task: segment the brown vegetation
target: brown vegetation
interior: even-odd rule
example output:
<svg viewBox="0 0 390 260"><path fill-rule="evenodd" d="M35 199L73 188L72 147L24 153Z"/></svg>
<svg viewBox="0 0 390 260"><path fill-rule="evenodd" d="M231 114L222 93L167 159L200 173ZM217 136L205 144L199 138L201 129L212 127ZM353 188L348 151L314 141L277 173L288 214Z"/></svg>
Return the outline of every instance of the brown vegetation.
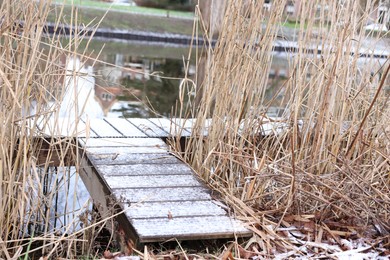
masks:
<svg viewBox="0 0 390 260"><path fill-rule="evenodd" d="M191 140L181 155L210 186L220 191L243 219L247 220L260 240L266 240L256 249L268 254L274 249L299 252L288 237L276 235L278 228L292 226L293 216L311 216L307 222L313 223L312 238L316 241L320 235L317 230L331 223L339 223L349 231L378 229L367 236L386 238L390 231L390 172L389 83L389 59L376 60L372 57L360 58L358 52L363 46L375 50L375 44L381 38L368 38L362 28L366 23L367 16L361 14L359 3L352 1L301 1L299 21L299 33L296 43L299 50L295 53L286 53L291 75L277 93L283 97L278 105L287 108L281 118L269 118L266 113L271 104L275 105L276 96L271 100L266 100L265 95L272 55L272 46L285 35L280 35L280 26L284 21L284 2L273 1L272 11L267 15L263 8L263 1L246 1L234 0L228 2L217 45L206 47L207 56L204 82L196 87L202 89L199 106L181 110L180 114L196 118ZM321 55L315 51L311 54L304 51L312 47L316 50L321 49ZM203 136L206 127L209 135ZM372 11L368 5L365 13Z"/></svg>
<svg viewBox="0 0 390 260"><path fill-rule="evenodd" d="M64 78L71 73L65 70L66 57L73 56L84 34L70 35L68 45L64 45L57 35L49 36L44 33L44 27L48 13L52 11L47 0L35 1L26 0L22 1L5 0L1 2L0 16L2 17L0 27L1 34L0 47L0 121L0 193L0 258L11 259L26 256L36 259L43 255L50 257L65 255L70 257L89 252L94 230L88 227L92 218L88 209L88 203L80 208L76 207L77 193L72 194L71 190L77 186L77 169L67 167L71 156L77 158L73 138L37 138L43 136L42 129L49 119L56 122L61 99L67 87ZM69 202L64 205L58 205L58 196L67 196L70 192L74 203ZM77 232L72 233L73 228L81 223L83 227ZM73 11L71 23L77 21L77 14ZM52 167L52 163L55 158L57 167ZM74 175L74 182L69 181ZM63 208L64 212L59 211L59 207Z"/></svg>

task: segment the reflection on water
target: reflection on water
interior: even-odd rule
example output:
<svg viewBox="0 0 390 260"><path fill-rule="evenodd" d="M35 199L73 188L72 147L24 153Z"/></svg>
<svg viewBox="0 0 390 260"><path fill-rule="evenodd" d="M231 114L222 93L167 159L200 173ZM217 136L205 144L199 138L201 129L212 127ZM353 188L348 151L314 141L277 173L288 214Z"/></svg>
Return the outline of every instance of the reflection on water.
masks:
<svg viewBox="0 0 390 260"><path fill-rule="evenodd" d="M79 97L89 97L84 112L90 117L140 117L145 118L149 117L170 116L178 98L180 80L184 75L183 57L187 57L188 48L184 47L137 45L114 42L107 42L99 58L102 62L85 61L81 72L87 72L89 76L83 76L77 77L78 86L84 86L85 90L79 89ZM272 64L265 99L270 100L276 95L271 105L279 106L283 94L279 88L289 76L288 66L285 57L275 57ZM195 76L195 66L193 60L190 64L187 76L192 80ZM275 111L272 116L279 116L282 110L276 108L270 110ZM81 62L76 61L76 69ZM160 53L155 49L162 49ZM94 94L94 100L90 99ZM69 102L63 102L68 106Z"/></svg>
<svg viewBox="0 0 390 260"><path fill-rule="evenodd" d="M116 54L111 56L107 55L104 57L108 60L114 60L114 65L96 65L95 72L96 76L95 95L100 105L105 117L150 117L157 116L151 111L155 110L160 115L167 116L171 113L171 109L178 97L180 80L176 79L168 79L165 77L180 78L184 76L183 63L181 60L162 58L149 58L138 56L133 56L120 54ZM193 76L194 69L191 68L192 73L189 77Z"/></svg>

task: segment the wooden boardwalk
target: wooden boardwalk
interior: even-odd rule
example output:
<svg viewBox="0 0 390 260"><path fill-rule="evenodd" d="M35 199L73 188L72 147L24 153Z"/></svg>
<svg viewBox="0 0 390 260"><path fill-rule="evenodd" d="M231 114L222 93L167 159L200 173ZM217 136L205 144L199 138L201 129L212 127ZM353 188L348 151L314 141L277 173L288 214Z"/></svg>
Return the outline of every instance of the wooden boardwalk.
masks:
<svg viewBox="0 0 390 260"><path fill-rule="evenodd" d="M190 168L170 153L168 145L162 140L176 133L183 137L190 136L191 121L186 122L188 127L179 133L177 129L172 128L172 122L167 119L132 119L106 118L104 119L92 119L87 122L82 121L77 125L78 141L83 150L80 154L81 166L80 175L89 192L102 216L109 216L113 214L112 209L115 205L117 210L125 210L117 219L122 229L137 243L164 241L173 238L180 240L190 240L224 238L229 238L237 236L247 236L251 234L245 227L243 223L235 219L229 212L229 208L212 198L210 190L198 179ZM69 136L74 132L67 130L56 129L60 136ZM44 131L53 135L53 129L49 125Z"/></svg>

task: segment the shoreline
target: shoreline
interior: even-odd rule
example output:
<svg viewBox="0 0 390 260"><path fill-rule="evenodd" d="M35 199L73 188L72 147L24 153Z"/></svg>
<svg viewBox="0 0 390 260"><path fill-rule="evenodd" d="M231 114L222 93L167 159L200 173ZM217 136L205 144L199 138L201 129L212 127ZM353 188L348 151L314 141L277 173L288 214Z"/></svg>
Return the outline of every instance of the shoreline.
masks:
<svg viewBox="0 0 390 260"><path fill-rule="evenodd" d="M189 46L197 44L200 45L207 45L208 43L204 38L200 37L194 38L188 35L172 33L163 33L131 30L100 28L96 29L94 33L94 28L82 27L76 27L63 24L59 26L52 23L47 23L44 29L46 33L51 34L69 35L71 31L78 31L79 32L84 31L86 36L91 36L93 33L93 38L103 40L118 41L122 41L126 42L131 41L138 41L159 44L167 44L181 46ZM390 57L390 53L383 49L375 49L371 50L364 48L349 54L352 56L356 54L361 58L367 58L372 57L378 59L386 59ZM295 41L281 40L276 40L272 51L279 53L297 53L299 49ZM316 46L310 46L304 49L304 52L309 55L320 55L323 50L315 47ZM217 41L214 39L211 43L214 47ZM331 49L331 46L326 47Z"/></svg>

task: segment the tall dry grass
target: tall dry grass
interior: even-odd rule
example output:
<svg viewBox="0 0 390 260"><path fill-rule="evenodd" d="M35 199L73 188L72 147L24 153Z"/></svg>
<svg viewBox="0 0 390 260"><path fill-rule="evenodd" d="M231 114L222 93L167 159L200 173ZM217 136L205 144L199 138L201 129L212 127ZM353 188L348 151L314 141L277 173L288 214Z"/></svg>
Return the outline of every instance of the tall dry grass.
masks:
<svg viewBox="0 0 390 260"><path fill-rule="evenodd" d="M206 72L203 82L198 82L197 87L202 96L200 103L179 112L196 118L192 131L192 136L181 156L212 186L219 190L232 205L253 224L264 227L271 223L280 224L285 215L311 214L319 221L326 220L345 221L352 224L364 225L374 223L385 235L390 229L390 152L389 59L361 58L358 53L360 49L375 50L378 43L389 35L366 33L363 28L370 14L375 12L376 5L369 0L366 6L359 5L359 1L342 1L332 0L300 1L296 35L283 35L282 25L285 21L284 8L287 1L274 1L270 13L263 8L264 1L233 0L228 2L216 47L205 46ZM285 83L276 90L277 96L270 100L265 98L269 73L273 55L284 55L274 53L271 48L282 39L294 40L299 50L295 53L285 53L286 61L289 65L289 75ZM266 115L270 105L286 107L285 113L279 118L270 118Z"/></svg>
<svg viewBox="0 0 390 260"><path fill-rule="evenodd" d="M58 122L60 102L67 89L65 78L67 74L76 75L77 71L67 72L65 68L67 57L76 55L78 45L83 38L83 32L74 32L68 39L68 43L65 47L59 35L47 35L44 30L47 15L54 10L49 1L43 0L36 1L24 0L2 0L0 12L0 56L0 122L0 214L0 258L8 259L22 257L36 258L42 255L52 257L64 255L70 257L82 254L89 254L94 236L93 229L88 228L91 218L88 202L81 202L81 206L77 206L78 168L69 168L69 160L76 160L73 165L77 165L77 151L72 134L67 138L52 138L43 135L42 130L49 121ZM76 9L70 18L73 24L77 22L77 14ZM61 11L58 15L58 25L61 21ZM56 159L56 167L51 166ZM79 231L73 232L77 226ZM46 140L38 137L47 137Z"/></svg>

